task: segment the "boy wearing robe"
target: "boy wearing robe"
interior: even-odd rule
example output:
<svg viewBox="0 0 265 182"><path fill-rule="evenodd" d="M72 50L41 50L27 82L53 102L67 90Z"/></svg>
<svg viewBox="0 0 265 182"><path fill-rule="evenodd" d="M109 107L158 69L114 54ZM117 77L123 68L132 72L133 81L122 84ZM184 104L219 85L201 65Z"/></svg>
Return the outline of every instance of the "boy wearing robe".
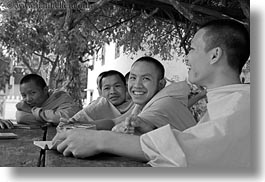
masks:
<svg viewBox="0 0 265 182"><path fill-rule="evenodd" d="M56 125L60 122L60 118L69 118L79 111L80 109L73 99L70 95L63 91L49 91L49 90L43 78L36 74L28 74L21 79L20 84L20 92L22 96L23 100L16 105L17 110L16 113L16 119L18 123L29 124L39 124L41 125L45 123L52 123Z"/></svg>

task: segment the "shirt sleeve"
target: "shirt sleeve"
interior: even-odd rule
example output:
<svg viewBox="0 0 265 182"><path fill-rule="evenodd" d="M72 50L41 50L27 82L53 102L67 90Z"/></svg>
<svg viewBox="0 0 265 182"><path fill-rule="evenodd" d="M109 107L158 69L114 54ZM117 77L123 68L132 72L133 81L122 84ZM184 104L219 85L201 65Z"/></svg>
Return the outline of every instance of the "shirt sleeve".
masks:
<svg viewBox="0 0 265 182"><path fill-rule="evenodd" d="M169 125L164 126L158 129L145 134L140 137L140 143L143 151L146 156L149 160L148 164L149 164L154 167L186 167L187 165L185 155L175 138Z"/></svg>
<svg viewBox="0 0 265 182"><path fill-rule="evenodd" d="M73 102L63 102L59 107L52 109L45 109L37 107L33 107L32 109L32 113L36 119L36 120L41 121L49 122L58 124L60 122L60 118L70 118L80 110L78 106Z"/></svg>
<svg viewBox="0 0 265 182"><path fill-rule="evenodd" d="M164 97L160 99L154 102L154 103L144 110L138 115L144 122L152 124L157 128L161 127L165 125L169 124L175 129L182 131L196 124L196 123L192 115L188 109L180 102L175 98L171 97Z"/></svg>
<svg viewBox="0 0 265 182"><path fill-rule="evenodd" d="M98 99L94 101L90 104L88 105L83 109L84 113L85 114L90 118L94 120L94 121L104 119L112 119L117 117L121 115L115 106L112 105L107 99L103 97L99 97Z"/></svg>
<svg viewBox="0 0 265 182"><path fill-rule="evenodd" d="M86 123L92 122L95 120L93 119L86 113L84 109L83 109L81 110L72 117L71 119L74 119L76 121Z"/></svg>
<svg viewBox="0 0 265 182"><path fill-rule="evenodd" d="M34 124L38 123L38 122L34 116L33 114L26 112L17 110L16 113L16 120L18 123L27 124ZM40 121L39 123L41 123Z"/></svg>

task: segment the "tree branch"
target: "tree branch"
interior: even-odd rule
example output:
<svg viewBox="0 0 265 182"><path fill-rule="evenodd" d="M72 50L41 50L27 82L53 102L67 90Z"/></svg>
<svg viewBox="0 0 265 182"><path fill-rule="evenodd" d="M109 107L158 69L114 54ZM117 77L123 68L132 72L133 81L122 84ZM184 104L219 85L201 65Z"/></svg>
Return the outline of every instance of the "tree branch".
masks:
<svg viewBox="0 0 265 182"><path fill-rule="evenodd" d="M190 34L189 31L190 33L191 29L194 25L194 24L195 23L191 22L188 28L185 32L185 34L183 38L180 43L180 47L185 47L185 49L187 48L184 46L185 42ZM186 52L186 50L184 51Z"/></svg>
<svg viewBox="0 0 265 182"><path fill-rule="evenodd" d="M72 15L71 5L69 1L70 0L64 0L66 9L66 13L65 20L63 27L63 29L67 32L69 29L71 21L71 13Z"/></svg>
<svg viewBox="0 0 265 182"><path fill-rule="evenodd" d="M81 13L81 15L75 19L73 23L73 27L74 27L88 14L93 12L102 6L112 0L98 0L98 1L92 4L88 9Z"/></svg>
<svg viewBox="0 0 265 182"><path fill-rule="evenodd" d="M191 9L188 8L182 5L179 1L175 0L166 0L164 1L169 1L172 6L182 15L189 20L196 23L201 24L201 20L196 17L191 10Z"/></svg>
<svg viewBox="0 0 265 182"><path fill-rule="evenodd" d="M218 11L217 11L207 8L200 6L194 5L190 5L190 8L194 11L196 11L204 14L209 15L215 18L222 19L231 19L239 22L243 24L245 24L245 23L236 19L231 17L231 16L224 14ZM204 22L202 21L203 24L205 22L208 21L207 18Z"/></svg>
<svg viewBox="0 0 265 182"><path fill-rule="evenodd" d="M156 39L158 40L167 35L171 34L176 28L174 26L174 28L169 31L168 31L164 34L157 37Z"/></svg>
<svg viewBox="0 0 265 182"><path fill-rule="evenodd" d="M151 17L158 12L159 8L154 9L152 12L149 13L149 14L144 11L143 14L143 18L146 19L150 18Z"/></svg>
<svg viewBox="0 0 265 182"><path fill-rule="evenodd" d="M172 6L182 15L187 19L190 21L200 25L212 19L221 18L232 19L239 22L243 24L247 24L243 22L231 17L230 15L222 13L216 10L207 8L202 6L196 5L193 3L186 3L180 2L176 0L156 0L158 1ZM194 12L198 12L206 15L210 15L208 17L204 16L205 17L200 17ZM228 14L235 14L235 12L231 12ZM249 1L247 0L242 0L245 1Z"/></svg>
<svg viewBox="0 0 265 182"><path fill-rule="evenodd" d="M173 23L176 28L178 35L182 43L183 41L184 43L184 39L183 39L181 31L180 32L179 27L172 13L167 11L164 12L169 16L169 17ZM184 45L182 46L185 52L186 55L188 53L188 51Z"/></svg>
<svg viewBox="0 0 265 182"><path fill-rule="evenodd" d="M54 73L60 59L59 60L60 57L58 53L57 55L54 62L52 64L52 68L50 72L49 77L50 78L49 81L49 87L54 88L53 81L55 81L51 78L54 78Z"/></svg>
<svg viewBox="0 0 265 182"><path fill-rule="evenodd" d="M24 65L29 69L31 73L36 73L31 67L24 57L25 56L22 55L18 56L18 60L20 60L21 59Z"/></svg>
<svg viewBox="0 0 265 182"><path fill-rule="evenodd" d="M53 64L54 62L49 58L45 56L43 55L45 54L40 54L36 52L34 52L32 53L38 56L42 57L48 61Z"/></svg>
<svg viewBox="0 0 265 182"><path fill-rule="evenodd" d="M250 1L248 0L239 0L240 5L243 12L246 17L248 25L249 27L250 15L250 3L249 5Z"/></svg>
<svg viewBox="0 0 265 182"><path fill-rule="evenodd" d="M126 22L130 21L135 18L141 15L141 13L137 13L136 15L125 20L117 23L108 27L104 28L100 30L99 29L99 33L100 33L108 29L110 29L116 26L118 26Z"/></svg>
<svg viewBox="0 0 265 182"><path fill-rule="evenodd" d="M86 16L86 18L89 22L97 31L97 32L101 32L100 31L92 22L88 16Z"/></svg>
<svg viewBox="0 0 265 182"><path fill-rule="evenodd" d="M43 50L41 55L40 59L41 57L39 65L36 71L38 73L40 69L43 62L44 51Z"/></svg>

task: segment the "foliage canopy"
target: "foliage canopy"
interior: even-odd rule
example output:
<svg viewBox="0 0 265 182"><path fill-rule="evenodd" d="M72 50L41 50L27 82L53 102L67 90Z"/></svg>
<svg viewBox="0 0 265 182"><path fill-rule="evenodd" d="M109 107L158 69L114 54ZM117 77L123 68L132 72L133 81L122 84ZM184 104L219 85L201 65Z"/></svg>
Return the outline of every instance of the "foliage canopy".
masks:
<svg viewBox="0 0 265 182"><path fill-rule="evenodd" d="M71 93L74 98L79 99L81 94L81 86L80 73L84 63L91 61L87 57L95 55L102 47L106 43L114 42L123 47L124 52L129 53L133 53L139 50L148 50L151 55L159 54L165 59L171 59L171 50L178 50L179 54L187 52L190 40L196 30L197 26L212 19L221 18L228 18L235 19L249 26L249 1L245 0L197 0L193 1L187 0L127 0L123 1L117 0L61 0L57 1L47 0L2 0L0 6L1 21L0 24L0 42L10 58L23 63L28 69L31 72L39 73L44 72L48 75L50 86L56 88L63 86Z"/></svg>

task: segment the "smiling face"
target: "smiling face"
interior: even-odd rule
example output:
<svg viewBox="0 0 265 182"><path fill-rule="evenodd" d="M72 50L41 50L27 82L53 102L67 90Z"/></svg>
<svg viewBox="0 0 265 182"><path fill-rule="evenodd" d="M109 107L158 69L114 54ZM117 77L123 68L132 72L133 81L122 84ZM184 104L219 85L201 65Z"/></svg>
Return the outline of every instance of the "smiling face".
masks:
<svg viewBox="0 0 265 182"><path fill-rule="evenodd" d="M104 77L102 80L102 97L104 97L111 102L114 106L118 106L125 102L126 96L126 87L121 78L117 75L112 75L110 76Z"/></svg>
<svg viewBox="0 0 265 182"><path fill-rule="evenodd" d="M212 76L214 72L210 63L211 59L211 55L209 51L207 53L205 50L205 45L206 45L204 40L203 37L205 33L205 29L200 29L195 35L191 42L191 48L187 57L188 64L190 67L190 69L188 73L188 78L191 83L197 84L202 86L206 86L207 84L205 83L211 83Z"/></svg>
<svg viewBox="0 0 265 182"><path fill-rule="evenodd" d="M132 67L130 71L130 74L128 82L128 87L130 96L131 96L134 103L144 106L147 102L149 102L154 95L160 90L159 83L159 77L158 79L159 74L154 64L147 62L136 62Z"/></svg>
<svg viewBox="0 0 265 182"><path fill-rule="evenodd" d="M43 103L47 100L48 96L48 88L46 87L43 89L39 86L33 81L32 80L28 82L26 82L20 85L20 91L23 99L26 103L32 107L36 106L37 107L41 107Z"/></svg>

